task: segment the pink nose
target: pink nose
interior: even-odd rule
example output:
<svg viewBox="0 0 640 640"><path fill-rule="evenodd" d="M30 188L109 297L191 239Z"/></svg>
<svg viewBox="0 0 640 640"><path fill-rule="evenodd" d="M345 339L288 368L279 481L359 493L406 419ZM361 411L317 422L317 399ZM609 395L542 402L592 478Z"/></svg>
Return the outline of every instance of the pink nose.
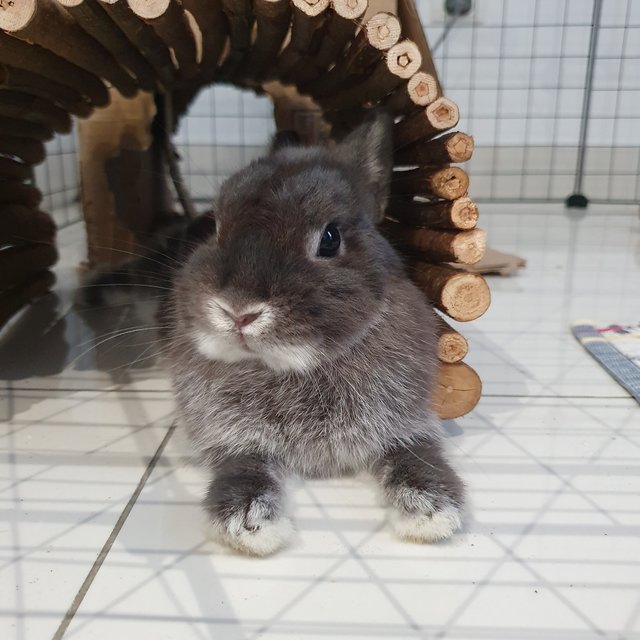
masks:
<svg viewBox="0 0 640 640"><path fill-rule="evenodd" d="M245 314L238 316L233 316L233 320L237 328L240 329L247 326L255 321L261 314L259 313L248 313L250 314Z"/></svg>

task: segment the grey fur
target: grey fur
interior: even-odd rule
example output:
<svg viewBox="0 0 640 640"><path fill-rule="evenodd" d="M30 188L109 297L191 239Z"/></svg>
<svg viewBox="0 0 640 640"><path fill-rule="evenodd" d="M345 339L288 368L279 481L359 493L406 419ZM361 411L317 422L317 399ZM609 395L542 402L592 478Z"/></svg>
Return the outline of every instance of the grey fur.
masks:
<svg viewBox="0 0 640 640"><path fill-rule="evenodd" d="M398 256L375 228L381 198L387 193L390 173L389 124L378 119L345 140L334 152L318 148L281 148L232 177L223 187L216 209L218 236L196 250L176 279L173 298L175 318L170 365L179 406L193 444L215 473L205 506L213 520L229 520L229 508L246 509L255 499L271 505L267 518L282 514L282 483L273 479L279 473L325 477L371 470L378 477L391 506L407 512L462 507L463 484L442 456L437 420L427 407L434 388L437 365L435 354L436 339L433 312L422 295L405 276ZM276 371L258 359L226 362L204 358L191 337L194 327L212 331L201 301L214 292L237 306L266 301L278 311L276 322L250 345L257 351L284 344L311 345L319 360L304 370ZM342 233L345 251L333 259L311 260L305 249L308 236L333 221ZM428 496L427 502L406 501L406 487Z"/></svg>
<svg viewBox="0 0 640 640"><path fill-rule="evenodd" d="M437 369L434 314L421 292L407 279L399 257L375 227L388 190L391 170L390 121L381 117L364 125L333 150L276 145L272 153L231 177L223 186L215 208L216 234L193 249L175 277L168 304L170 355L168 359L179 410L196 452L214 475L204 505L219 535L232 545L250 553L269 554L286 543L285 527L271 538L259 541L260 532L285 519L284 483L287 476L324 477L368 471L377 478L396 519L400 536L425 541L449 536L457 526L464 498L462 482L444 459L439 438L439 423L429 408ZM264 304L271 315L270 323L244 343L252 352L233 362L240 349L233 331L222 331L211 319L213 295L235 309ZM334 258L315 258L313 243L328 223L336 224L343 238L340 253ZM233 342L233 358L223 350ZM212 356L205 348L212 339Z"/></svg>

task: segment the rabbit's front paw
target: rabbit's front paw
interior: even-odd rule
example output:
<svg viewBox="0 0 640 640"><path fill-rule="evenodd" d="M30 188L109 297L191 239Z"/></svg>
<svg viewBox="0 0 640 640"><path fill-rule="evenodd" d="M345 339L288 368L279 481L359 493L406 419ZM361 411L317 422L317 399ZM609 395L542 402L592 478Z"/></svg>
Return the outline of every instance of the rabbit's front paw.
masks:
<svg viewBox="0 0 640 640"><path fill-rule="evenodd" d="M374 466L373 470L380 482L387 502L390 508L389 520L399 538L416 542L435 542L451 537L462 525L465 497L464 484L445 458L439 441L428 440L411 446L403 446L389 452L388 456Z"/></svg>
<svg viewBox="0 0 640 640"><path fill-rule="evenodd" d="M410 511L400 508L391 508L389 514L389 520L394 531L399 538L409 541L423 543L429 543L444 540L452 536L462 525L462 513L460 508L452 503L419 511Z"/></svg>
<svg viewBox="0 0 640 640"><path fill-rule="evenodd" d="M223 542L237 550L252 556L268 556L287 546L295 535L295 530L291 520L287 517L277 516L259 498L253 500L246 509L240 510L223 518L214 518L210 524L210 535L213 539Z"/></svg>

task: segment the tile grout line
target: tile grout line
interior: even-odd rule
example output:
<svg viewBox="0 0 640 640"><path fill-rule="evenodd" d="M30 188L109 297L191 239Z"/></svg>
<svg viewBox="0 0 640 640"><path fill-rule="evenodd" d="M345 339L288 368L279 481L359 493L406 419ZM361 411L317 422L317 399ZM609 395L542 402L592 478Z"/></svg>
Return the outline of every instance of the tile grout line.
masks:
<svg viewBox="0 0 640 640"><path fill-rule="evenodd" d="M156 466L177 426L175 420L170 426L140 479L135 489L113 528L108 538L101 549L89 572L84 580L59 626L53 636L51 640L61 640L66 632L77 611L85 597L114 543L150 476Z"/></svg>
<svg viewBox="0 0 640 640"><path fill-rule="evenodd" d="M508 398L535 399L539 398L558 399L571 399L578 400L583 399L606 400L633 400L633 397L629 395L598 395L558 394L532 394L482 393L482 398ZM35 393L54 392L86 392L105 393L109 394L114 392L132 394L144 393L157 394L163 393L168 394L172 393L170 389L110 389L88 388L52 388L16 387L11 390L22 393L31 392Z"/></svg>

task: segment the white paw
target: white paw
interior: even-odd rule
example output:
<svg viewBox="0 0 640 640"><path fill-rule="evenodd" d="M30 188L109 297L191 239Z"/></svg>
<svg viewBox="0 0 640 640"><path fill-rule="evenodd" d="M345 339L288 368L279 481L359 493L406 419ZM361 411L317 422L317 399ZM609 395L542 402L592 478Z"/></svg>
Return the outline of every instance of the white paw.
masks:
<svg viewBox="0 0 640 640"><path fill-rule="evenodd" d="M268 556L287 546L296 534L292 521L286 517L271 519L261 517L259 504L253 503L246 515L240 514L222 522L218 521L209 523L209 536L215 540L220 541L243 553L255 556Z"/></svg>
<svg viewBox="0 0 640 640"><path fill-rule="evenodd" d="M429 513L412 513L397 509L391 509L389 517L392 526L397 536L401 539L420 543L441 541L450 537L462 526L462 517L461 510L453 505L449 505L440 510Z"/></svg>

